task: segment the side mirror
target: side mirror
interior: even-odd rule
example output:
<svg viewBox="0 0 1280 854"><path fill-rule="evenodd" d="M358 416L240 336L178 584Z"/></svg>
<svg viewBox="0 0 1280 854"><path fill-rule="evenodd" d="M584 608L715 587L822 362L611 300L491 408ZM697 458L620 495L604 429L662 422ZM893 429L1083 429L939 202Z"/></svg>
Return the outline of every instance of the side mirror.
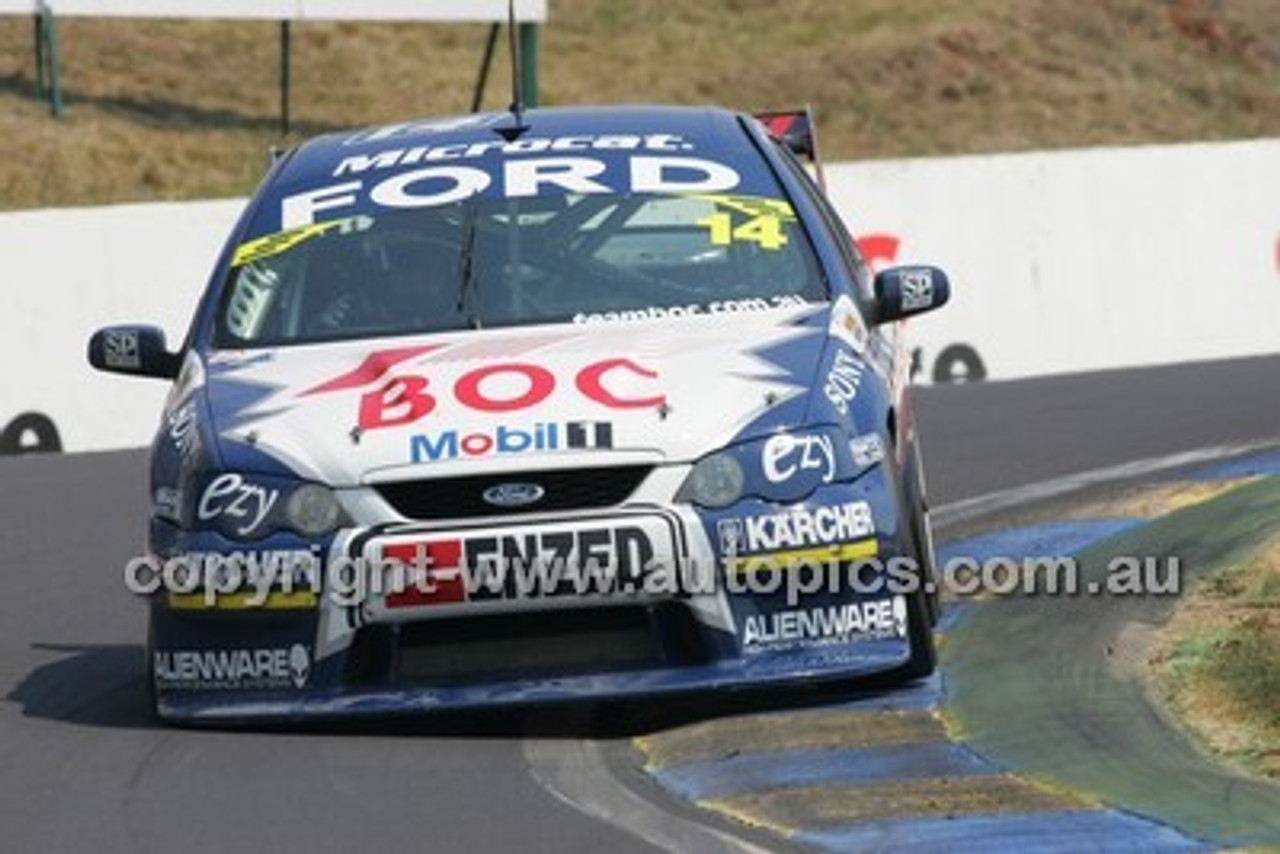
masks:
<svg viewBox="0 0 1280 854"><path fill-rule="evenodd" d="M96 331L88 342L88 361L97 370L128 375L175 379L178 375L182 360L179 354L173 353L167 349L165 333L155 326L131 325L109 327Z"/></svg>
<svg viewBox="0 0 1280 854"><path fill-rule="evenodd" d="M888 323L927 312L940 307L948 302L950 295L950 284L947 275L939 268L921 265L892 267L876 274L874 281L877 308L876 313L876 324Z"/></svg>

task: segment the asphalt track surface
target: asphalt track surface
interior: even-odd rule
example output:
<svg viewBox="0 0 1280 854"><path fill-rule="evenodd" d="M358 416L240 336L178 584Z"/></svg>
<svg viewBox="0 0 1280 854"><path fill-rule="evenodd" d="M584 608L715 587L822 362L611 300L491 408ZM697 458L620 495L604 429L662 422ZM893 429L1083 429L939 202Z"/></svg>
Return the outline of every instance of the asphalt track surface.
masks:
<svg viewBox="0 0 1280 854"><path fill-rule="evenodd" d="M0 459L0 568L7 586L0 608L0 845L5 852L185 852L328 851L635 852L655 850L630 834L572 808L544 789L531 773L524 745L530 737L600 738L590 717L568 716L561 724L503 718L300 733L195 731L160 728L149 717L143 683L144 608L123 589L122 566L141 549L147 503L144 453L136 452ZM935 505L1086 470L1208 446L1280 437L1280 356L1245 360L922 390L918 408ZM687 815L688 809L655 791L643 793L662 808Z"/></svg>

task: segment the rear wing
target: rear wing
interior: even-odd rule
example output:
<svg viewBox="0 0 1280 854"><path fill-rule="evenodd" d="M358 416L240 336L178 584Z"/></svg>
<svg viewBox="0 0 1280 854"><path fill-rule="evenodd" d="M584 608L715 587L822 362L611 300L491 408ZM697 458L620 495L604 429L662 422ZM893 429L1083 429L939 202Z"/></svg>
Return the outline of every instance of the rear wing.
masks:
<svg viewBox="0 0 1280 854"><path fill-rule="evenodd" d="M761 122L771 137L788 148L791 152L811 165L818 185L825 191L826 185L816 137L816 127L810 106L801 108L775 111L763 111L754 113L754 117Z"/></svg>

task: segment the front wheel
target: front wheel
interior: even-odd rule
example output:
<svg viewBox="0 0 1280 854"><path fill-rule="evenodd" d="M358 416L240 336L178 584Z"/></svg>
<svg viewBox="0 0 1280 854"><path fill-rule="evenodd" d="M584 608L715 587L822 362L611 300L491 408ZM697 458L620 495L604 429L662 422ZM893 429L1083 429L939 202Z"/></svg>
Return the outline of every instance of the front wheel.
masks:
<svg viewBox="0 0 1280 854"><path fill-rule="evenodd" d="M926 677L933 673L937 665L936 649L933 634L928 598L924 590L920 589L906 596L907 612L907 631L910 648L910 656L907 662L895 669L891 674L894 679L904 682L912 681Z"/></svg>
<svg viewBox="0 0 1280 854"><path fill-rule="evenodd" d="M904 682L923 678L933 673L937 666L937 660L933 629L938 621L940 611L934 571L933 544L924 494L920 454L913 434L909 457L902 475L899 505L905 542L916 565L916 589L906 595L907 611L907 630L910 652L908 661L893 671L892 677Z"/></svg>

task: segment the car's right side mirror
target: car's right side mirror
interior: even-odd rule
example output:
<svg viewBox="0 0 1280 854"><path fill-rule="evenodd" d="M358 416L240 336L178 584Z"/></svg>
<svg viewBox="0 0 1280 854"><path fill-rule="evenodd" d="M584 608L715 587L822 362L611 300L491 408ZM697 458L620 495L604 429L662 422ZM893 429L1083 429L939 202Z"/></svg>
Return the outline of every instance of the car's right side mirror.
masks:
<svg viewBox="0 0 1280 854"><path fill-rule="evenodd" d="M874 288L876 299L875 323L888 323L927 312L940 307L949 301L950 285L947 275L939 268L923 265L889 267L877 273L874 280Z"/></svg>

